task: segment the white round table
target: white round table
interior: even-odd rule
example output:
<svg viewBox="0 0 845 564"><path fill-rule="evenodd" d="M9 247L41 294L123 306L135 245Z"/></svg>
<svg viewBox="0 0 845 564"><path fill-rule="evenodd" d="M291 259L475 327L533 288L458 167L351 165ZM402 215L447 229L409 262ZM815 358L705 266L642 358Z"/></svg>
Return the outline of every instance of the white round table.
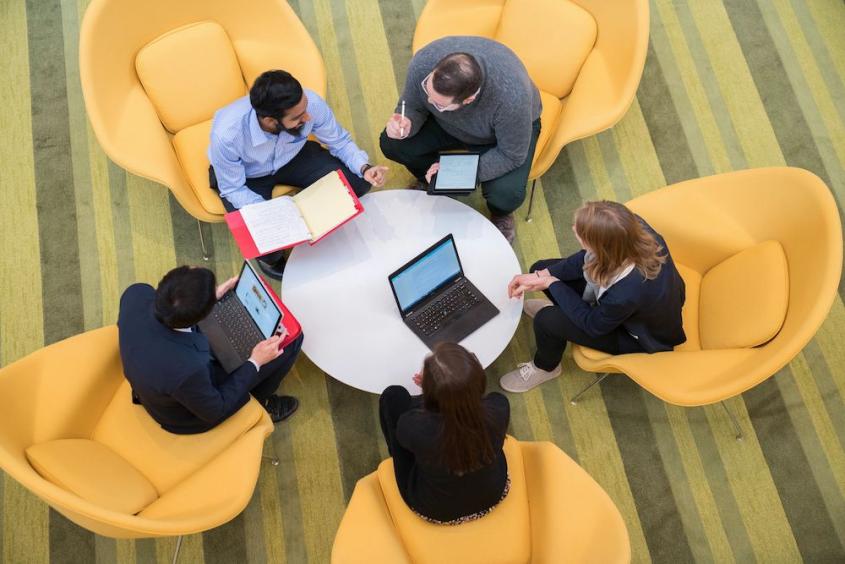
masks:
<svg viewBox="0 0 845 564"><path fill-rule="evenodd" d="M447 197L431 196L417 190L389 190L369 194L360 199L366 211L314 245L300 245L293 250L288 260L282 283L282 296L286 305L301 324L305 335L303 350L316 365L335 379L362 390L380 394L390 384L403 385L414 394L420 391L411 378L420 369L424 358L430 351L403 323L388 281L388 275L447 234L453 234L465 274L499 310L499 314L461 342L486 368L504 350L515 332L522 311L522 300L507 298L507 283L521 270L512 248L489 220L469 206Z"/></svg>

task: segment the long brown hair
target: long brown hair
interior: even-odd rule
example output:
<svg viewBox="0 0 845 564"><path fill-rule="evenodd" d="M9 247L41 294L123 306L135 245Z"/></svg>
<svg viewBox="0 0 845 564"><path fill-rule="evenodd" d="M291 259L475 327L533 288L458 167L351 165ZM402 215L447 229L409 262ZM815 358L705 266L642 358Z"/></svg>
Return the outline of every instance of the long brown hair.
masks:
<svg viewBox="0 0 845 564"><path fill-rule="evenodd" d="M575 232L584 244L592 252L592 256L585 262L584 271L594 281L602 286L607 286L611 279L628 263L632 263L647 281L656 278L666 258L663 248L628 208L621 204L607 200L584 203L575 213L574 220Z"/></svg>
<svg viewBox="0 0 845 564"><path fill-rule="evenodd" d="M486 376L483 368L476 357L459 344L451 343L439 343L434 346L433 351L424 361L422 375L422 387L424 406L426 410L440 413L442 417L441 442L441 455L443 463L454 473L460 475L476 470L493 461L495 456L485 422L486 417L482 404L486 386Z"/></svg>

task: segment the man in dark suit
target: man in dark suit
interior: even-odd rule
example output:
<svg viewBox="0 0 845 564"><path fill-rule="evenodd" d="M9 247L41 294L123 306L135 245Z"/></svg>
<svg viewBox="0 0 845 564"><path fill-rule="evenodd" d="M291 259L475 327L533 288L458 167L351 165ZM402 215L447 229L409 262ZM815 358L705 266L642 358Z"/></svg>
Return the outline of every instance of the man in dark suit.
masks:
<svg viewBox="0 0 845 564"><path fill-rule="evenodd" d="M197 330L196 324L210 313L215 303L236 284L238 278L233 278L217 287L213 271L203 268L183 266L172 270L164 276L155 290L149 284L134 284L127 289L121 298L118 323L120 351L125 374L133 388L133 400L142 404L151 416L167 431L180 434L200 433L215 427L247 403L250 392L265 408L275 423L291 415L299 405L295 397L275 395L282 379L293 365L302 343L302 335L283 349L278 348L283 336L274 336L257 344L252 351L250 359L228 375L211 352L207 338Z"/></svg>

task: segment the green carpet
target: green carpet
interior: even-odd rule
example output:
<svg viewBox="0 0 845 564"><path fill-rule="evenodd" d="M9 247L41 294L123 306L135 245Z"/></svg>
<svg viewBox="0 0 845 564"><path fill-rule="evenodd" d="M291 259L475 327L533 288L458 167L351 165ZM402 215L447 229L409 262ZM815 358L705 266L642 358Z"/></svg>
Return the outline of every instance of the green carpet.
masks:
<svg viewBox="0 0 845 564"><path fill-rule="evenodd" d="M592 378L565 360L565 377L521 396L512 396L512 434L522 440L552 440L574 458L605 488L623 514L629 530L635 562L844 562L845 556L845 311L840 295L816 338L782 372L728 404L738 413L747 439L737 444L724 413L717 407L685 409L664 404L622 376L609 378L574 408L565 399ZM569 145L538 185L533 224L519 223L516 249L522 264L574 251L570 216L581 201L600 198L624 200L681 180L748 167L786 165L808 168L826 181L841 202L845 194L845 6L842 0L653 0L651 8L651 39L642 84L630 111L613 130ZM134 280L154 283L175 264L201 263L195 224L163 187L125 173L105 157L87 124L78 76L78 29L87 0L0 0L0 363L7 364L44 345L116 321L119 293ZM303 402L295 418L279 426L265 447L283 460L278 469L265 465L253 500L243 514L221 528L186 538L180 562L328 563L333 537L356 480L374 469L385 454L377 424L375 396L352 389L328 377L303 357L282 387ZM376 139L394 104L407 67L415 20L425 0L300 0L293 4L325 57L329 80L329 103L360 145L381 163ZM144 563L168 560L176 540L114 540L95 536L67 521L6 476L0 483L0 552L5 562ZM221 277L234 274L240 260L224 224L208 227L215 255L210 265ZM490 383L532 351L530 328L523 321L511 345L489 369ZM392 186L402 186L407 178L394 165Z"/></svg>

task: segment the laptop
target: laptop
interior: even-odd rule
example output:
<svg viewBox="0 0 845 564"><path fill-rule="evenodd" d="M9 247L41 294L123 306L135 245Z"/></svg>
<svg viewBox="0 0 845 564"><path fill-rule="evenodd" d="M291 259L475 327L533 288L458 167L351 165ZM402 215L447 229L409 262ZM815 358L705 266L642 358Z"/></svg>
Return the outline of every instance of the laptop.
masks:
<svg viewBox="0 0 845 564"><path fill-rule="evenodd" d="M449 234L387 277L402 318L406 325L430 348L437 342L459 342L498 314L499 310L465 277L452 234Z"/></svg>
<svg viewBox="0 0 845 564"><path fill-rule="evenodd" d="M480 154L473 152L463 152L459 153L441 153L439 157L439 169L432 179L427 191L431 195L466 195L475 190L478 184L478 173L480 162Z"/></svg>
<svg viewBox="0 0 845 564"><path fill-rule="evenodd" d="M235 370L246 361L257 343L281 332L283 315L282 311L271 296L260 277L249 263L245 261L236 286L217 301L209 315L198 324L201 331L207 337L214 354L227 373Z"/></svg>

